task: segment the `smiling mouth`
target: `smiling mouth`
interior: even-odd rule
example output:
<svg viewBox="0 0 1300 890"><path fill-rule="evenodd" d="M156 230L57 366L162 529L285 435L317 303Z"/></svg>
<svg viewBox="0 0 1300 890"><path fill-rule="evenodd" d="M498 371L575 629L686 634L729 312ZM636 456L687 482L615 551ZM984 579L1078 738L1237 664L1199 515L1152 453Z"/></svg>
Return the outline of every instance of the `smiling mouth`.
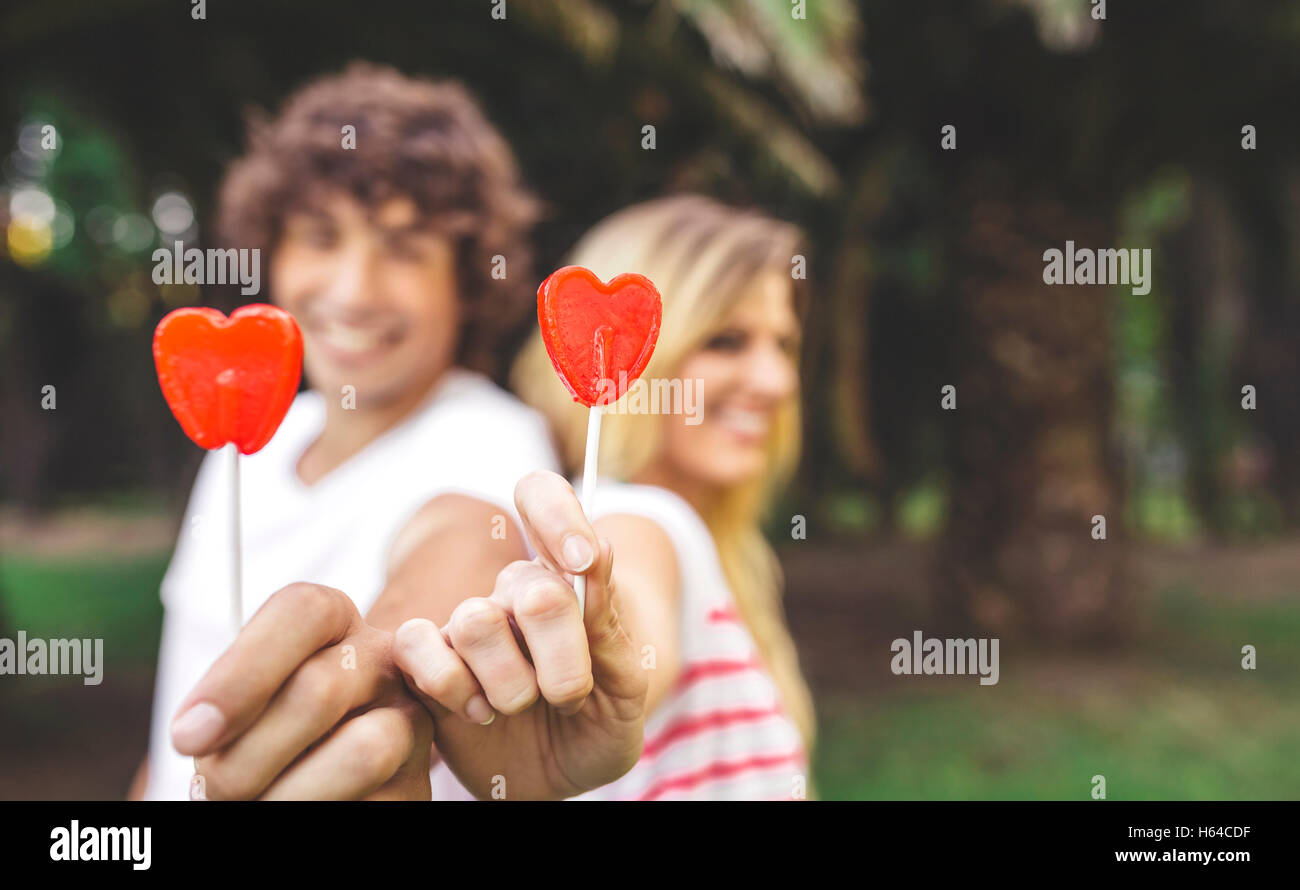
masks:
<svg viewBox="0 0 1300 890"><path fill-rule="evenodd" d="M375 357L399 341L400 337L395 330L370 327L361 327L334 321L325 321L311 327L316 341L333 360L349 363L361 362Z"/></svg>
<svg viewBox="0 0 1300 890"><path fill-rule="evenodd" d="M770 428L770 419L768 413L733 408L720 410L715 416L715 421L718 425L742 440L749 442L761 442L767 435Z"/></svg>

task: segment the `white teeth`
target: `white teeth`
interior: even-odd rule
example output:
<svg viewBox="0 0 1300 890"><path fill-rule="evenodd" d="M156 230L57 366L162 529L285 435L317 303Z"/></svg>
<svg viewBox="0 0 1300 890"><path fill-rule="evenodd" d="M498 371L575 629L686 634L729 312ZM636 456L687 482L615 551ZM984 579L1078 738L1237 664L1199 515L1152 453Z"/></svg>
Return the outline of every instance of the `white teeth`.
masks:
<svg viewBox="0 0 1300 890"><path fill-rule="evenodd" d="M746 435L760 436L767 434L769 423L765 413L756 412L737 409L727 409L718 413L717 419L720 423Z"/></svg>
<svg viewBox="0 0 1300 890"><path fill-rule="evenodd" d="M366 352L374 349L381 345L383 338L378 332L363 330L336 322L326 322L320 332L320 336L329 346L343 351L356 352Z"/></svg>

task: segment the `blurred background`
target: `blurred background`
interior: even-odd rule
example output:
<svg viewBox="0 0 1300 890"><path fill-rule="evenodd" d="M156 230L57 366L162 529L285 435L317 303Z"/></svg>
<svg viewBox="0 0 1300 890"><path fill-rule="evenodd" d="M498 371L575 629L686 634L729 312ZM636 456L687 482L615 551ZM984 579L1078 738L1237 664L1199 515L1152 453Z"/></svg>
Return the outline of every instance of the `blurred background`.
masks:
<svg viewBox="0 0 1300 890"><path fill-rule="evenodd" d="M161 610L157 593L198 457L159 397L149 346L154 324L168 309L221 298L191 285L153 285L151 253L158 245L205 243L222 165L241 151L244 113L277 104L301 82L362 57L417 74L462 78L508 137L548 211L537 233L540 271L552 267L586 227L624 204L686 188L766 208L808 230L814 299L806 333L806 459L771 522L788 578L787 610L821 714L815 781L826 798L1080 798L1104 774L1110 799L1300 798L1300 162L1295 99L1300 93L1300 2L1112 1L1099 22L1089 0L806 0L493 0L207 3L203 21L182 0L12 0L0 16L0 637L104 637L107 666L99 688L65 677L0 677L0 798L120 798L145 750ZM930 635L1001 637L1001 682L890 674L890 641L919 629ZM1151 248L1153 287L1044 287L1042 251L1070 239L1082 247ZM791 516L806 517L807 540L790 540ZM1258 670L1242 670L1244 645L1257 647ZM1092 539L1093 515L1107 517L1107 540ZM956 386L957 411L940 408L945 385ZM641 149L643 125L656 126L656 150ZM956 127L956 151L939 146L943 126ZM58 131L56 150L40 146L45 124ZM56 409L42 409L44 386L56 387ZM1244 126L1255 127L1257 148L1242 149ZM1256 408L1243 409L1243 386L1255 387Z"/></svg>

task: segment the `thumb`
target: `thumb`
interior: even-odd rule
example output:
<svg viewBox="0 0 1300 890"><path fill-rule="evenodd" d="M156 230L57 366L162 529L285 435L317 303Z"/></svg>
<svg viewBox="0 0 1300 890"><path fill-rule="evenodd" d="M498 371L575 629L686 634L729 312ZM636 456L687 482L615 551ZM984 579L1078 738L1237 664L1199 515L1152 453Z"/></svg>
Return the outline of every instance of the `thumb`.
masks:
<svg viewBox="0 0 1300 890"><path fill-rule="evenodd" d="M616 591L613 576L613 556L611 544L607 539L600 538L597 561L586 574L587 584L584 620L595 686L617 697L630 698L644 696L648 682L638 662L636 650L619 617Z"/></svg>

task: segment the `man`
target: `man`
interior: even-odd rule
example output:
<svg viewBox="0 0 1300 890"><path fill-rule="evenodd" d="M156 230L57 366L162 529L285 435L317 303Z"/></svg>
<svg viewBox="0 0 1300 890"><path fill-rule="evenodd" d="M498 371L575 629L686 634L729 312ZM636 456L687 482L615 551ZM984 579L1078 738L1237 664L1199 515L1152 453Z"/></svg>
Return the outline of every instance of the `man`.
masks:
<svg viewBox="0 0 1300 890"><path fill-rule="evenodd" d="M356 63L341 75L318 80L291 97L278 118L252 127L249 153L233 165L221 192L219 223L224 241L269 256L270 297L296 318L303 332L308 391L299 395L271 444L242 463L245 626L231 645L223 535L229 503L217 454L201 468L162 593L166 609L144 796L151 798L429 798L432 734L446 739L446 764L466 786L486 795L489 778L511 762L514 796L564 797L617 777L639 754L644 684L605 587L610 558L561 479L537 472L557 465L542 421L481 374L530 302L532 280L525 236L535 214L508 148L460 87L408 79L389 69ZM488 660L456 714L433 703L394 666L394 630L414 617L409 636L440 627L447 646L469 651L491 621L512 623L526 644L528 663ZM527 729L582 710L584 729L559 746ZM547 570L527 570L527 548L514 522L511 492L525 475L514 498ZM596 589L583 618L562 578L588 572Z"/></svg>

